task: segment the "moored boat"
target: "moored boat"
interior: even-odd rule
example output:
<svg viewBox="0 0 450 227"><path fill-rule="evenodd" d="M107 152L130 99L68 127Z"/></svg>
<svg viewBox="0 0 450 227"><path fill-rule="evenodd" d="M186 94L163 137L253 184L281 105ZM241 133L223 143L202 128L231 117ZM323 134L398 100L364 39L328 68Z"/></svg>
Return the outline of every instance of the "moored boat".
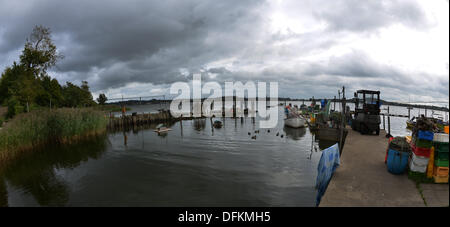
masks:
<svg viewBox="0 0 450 227"><path fill-rule="evenodd" d="M220 121L215 121L213 125L214 128L221 128L222 126L222 122Z"/></svg>
<svg viewBox="0 0 450 227"><path fill-rule="evenodd" d="M166 127L162 124L159 124L154 131L158 133L163 133L173 130L171 129Z"/></svg>
<svg viewBox="0 0 450 227"><path fill-rule="evenodd" d="M285 125L292 128L300 128L305 127L306 120L304 118L300 117L290 117L285 119L284 118Z"/></svg>

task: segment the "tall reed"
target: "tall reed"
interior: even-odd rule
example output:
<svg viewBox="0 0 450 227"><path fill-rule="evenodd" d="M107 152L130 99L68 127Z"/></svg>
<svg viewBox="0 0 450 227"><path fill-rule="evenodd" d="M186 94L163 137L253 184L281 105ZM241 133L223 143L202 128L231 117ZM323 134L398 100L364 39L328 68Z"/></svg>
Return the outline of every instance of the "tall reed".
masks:
<svg viewBox="0 0 450 227"><path fill-rule="evenodd" d="M108 121L103 112L88 108L76 109L65 108L53 110L39 110L24 114L20 114L10 121L0 132L0 162L13 158L21 151L30 149L36 146L51 142L64 143L69 143L90 135L104 132Z"/></svg>

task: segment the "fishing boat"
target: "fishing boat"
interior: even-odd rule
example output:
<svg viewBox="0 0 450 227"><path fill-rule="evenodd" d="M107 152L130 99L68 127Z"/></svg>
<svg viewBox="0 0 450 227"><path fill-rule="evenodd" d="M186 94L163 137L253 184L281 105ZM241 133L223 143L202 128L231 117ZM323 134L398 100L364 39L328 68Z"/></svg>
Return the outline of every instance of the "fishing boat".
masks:
<svg viewBox="0 0 450 227"><path fill-rule="evenodd" d="M293 128L300 128L305 127L306 120L303 118L299 116L295 116L297 117L289 117L285 119L284 120L285 126L287 126Z"/></svg>
<svg viewBox="0 0 450 227"><path fill-rule="evenodd" d="M322 127L318 129L315 135L317 139L322 140L333 141L337 142L340 141L341 129L337 128ZM342 131L344 132L343 137L343 141L345 141L345 139L348 133L348 131L349 130L345 129Z"/></svg>
<svg viewBox="0 0 450 227"><path fill-rule="evenodd" d="M154 131L158 133L163 133L173 130L171 129L166 127L162 124L159 124Z"/></svg>
<svg viewBox="0 0 450 227"><path fill-rule="evenodd" d="M222 122L220 121L214 121L213 126L215 128L221 128L222 126Z"/></svg>
<svg viewBox="0 0 450 227"><path fill-rule="evenodd" d="M342 136L342 142L341 149L341 153L344 146L347 134L348 134L348 130L346 129L340 130L342 129L337 128L321 127L315 131L315 138L321 141L324 141L335 142L339 143L341 139L341 132L343 133Z"/></svg>

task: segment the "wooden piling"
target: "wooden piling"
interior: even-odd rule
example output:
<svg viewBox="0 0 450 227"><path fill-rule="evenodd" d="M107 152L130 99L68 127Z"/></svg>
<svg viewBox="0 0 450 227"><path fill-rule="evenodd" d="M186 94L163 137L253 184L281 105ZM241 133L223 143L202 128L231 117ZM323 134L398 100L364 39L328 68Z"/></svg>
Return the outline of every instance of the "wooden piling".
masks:
<svg viewBox="0 0 450 227"><path fill-rule="evenodd" d="M388 134L391 135L390 124L390 113L389 108L390 110L389 105L387 110L388 114Z"/></svg>

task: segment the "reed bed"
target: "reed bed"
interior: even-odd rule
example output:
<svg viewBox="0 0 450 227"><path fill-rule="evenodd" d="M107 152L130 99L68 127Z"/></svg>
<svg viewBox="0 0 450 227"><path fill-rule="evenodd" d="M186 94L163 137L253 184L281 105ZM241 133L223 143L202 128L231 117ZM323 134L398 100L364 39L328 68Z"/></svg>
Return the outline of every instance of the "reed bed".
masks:
<svg viewBox="0 0 450 227"><path fill-rule="evenodd" d="M108 121L106 117L102 111L98 111L91 108L74 109L68 108L51 110L39 110L24 114L20 114L13 119L4 127L0 131L0 162L13 158L22 151L29 150L35 147L43 145L47 143L70 143L75 142L86 137L105 132Z"/></svg>

